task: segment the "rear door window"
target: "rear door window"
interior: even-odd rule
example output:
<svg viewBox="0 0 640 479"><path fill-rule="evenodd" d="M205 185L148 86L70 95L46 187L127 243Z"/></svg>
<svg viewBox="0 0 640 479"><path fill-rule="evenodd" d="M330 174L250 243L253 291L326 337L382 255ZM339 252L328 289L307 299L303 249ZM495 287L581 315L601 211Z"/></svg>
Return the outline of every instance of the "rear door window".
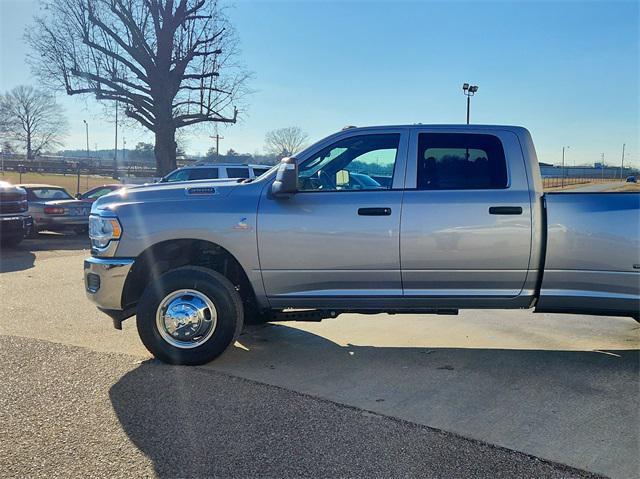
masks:
<svg viewBox="0 0 640 479"><path fill-rule="evenodd" d="M480 134L434 133L420 133L418 141L417 176L417 189L422 190L494 189L506 188L508 184L506 161L503 147L501 142L496 136Z"/></svg>

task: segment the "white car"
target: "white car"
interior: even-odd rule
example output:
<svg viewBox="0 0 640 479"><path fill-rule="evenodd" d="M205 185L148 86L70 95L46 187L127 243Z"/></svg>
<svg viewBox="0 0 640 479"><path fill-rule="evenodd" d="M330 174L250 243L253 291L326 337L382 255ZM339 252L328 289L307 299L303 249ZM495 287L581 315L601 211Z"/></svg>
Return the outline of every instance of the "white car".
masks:
<svg viewBox="0 0 640 479"><path fill-rule="evenodd" d="M198 163L198 164L182 167L175 170L168 174L159 181L163 183L170 182L215 179L232 179L255 178L260 176L272 167L268 165L237 164L229 163Z"/></svg>

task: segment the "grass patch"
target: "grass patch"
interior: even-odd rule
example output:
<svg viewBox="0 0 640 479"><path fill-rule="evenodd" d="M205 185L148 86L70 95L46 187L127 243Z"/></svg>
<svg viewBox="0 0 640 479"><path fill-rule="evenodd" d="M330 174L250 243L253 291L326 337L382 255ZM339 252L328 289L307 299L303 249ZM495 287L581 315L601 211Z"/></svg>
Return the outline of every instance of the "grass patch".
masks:
<svg viewBox="0 0 640 479"><path fill-rule="evenodd" d="M21 183L38 183L61 187L65 188L71 195L77 193L77 176L72 174L66 175L45 173L29 172L22 174L22 179ZM80 180L80 192L86 191L97 186L108 184L119 183L110 177L86 175L81 175ZM0 175L0 180L15 184L20 183L20 176L18 172L5 172Z"/></svg>
<svg viewBox="0 0 640 479"><path fill-rule="evenodd" d="M621 192L627 191L636 192L640 192L640 183L626 183L622 185L613 189L612 191Z"/></svg>

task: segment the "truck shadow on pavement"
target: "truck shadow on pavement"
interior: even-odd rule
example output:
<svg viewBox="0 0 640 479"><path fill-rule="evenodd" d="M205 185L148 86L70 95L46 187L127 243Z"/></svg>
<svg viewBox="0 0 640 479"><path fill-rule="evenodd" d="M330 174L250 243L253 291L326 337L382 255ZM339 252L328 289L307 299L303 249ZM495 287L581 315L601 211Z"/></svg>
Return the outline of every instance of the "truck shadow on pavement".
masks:
<svg viewBox="0 0 640 479"><path fill-rule="evenodd" d="M20 245L20 249L16 248L4 248L0 249L0 273L13 272L26 270L34 267L36 256L33 252L23 250Z"/></svg>
<svg viewBox="0 0 640 479"><path fill-rule="evenodd" d="M67 235L46 233L42 233L36 239L25 239L16 247L0 249L0 273L20 271L26 270L34 267L39 255L37 253L46 254L50 252L81 251L90 249L90 245L88 237L71 234Z"/></svg>
<svg viewBox="0 0 640 479"><path fill-rule="evenodd" d="M268 326L265 334L257 332L241 336L241 344L211 364L199 368L171 367L150 360L125 376L109 390L112 404L127 436L153 461L159 476L276 475L377 475L358 454L373 448L379 459L366 458L376 464L398 460L366 443L371 439L352 437L345 447L357 446L353 457L343 457L344 431L329 417L307 416L301 401L287 397L289 390L459 434L595 472L624 478L638 469L638 388L640 351L636 349L603 352L579 351L474 349L457 348L342 346L309 332L278 325ZM236 376L283 388L268 388L272 398L246 385L262 386ZM337 460L358 461L360 469L333 469ZM408 465L399 465L390 475L417 475ZM233 475L225 468L231 464L239 468Z"/></svg>

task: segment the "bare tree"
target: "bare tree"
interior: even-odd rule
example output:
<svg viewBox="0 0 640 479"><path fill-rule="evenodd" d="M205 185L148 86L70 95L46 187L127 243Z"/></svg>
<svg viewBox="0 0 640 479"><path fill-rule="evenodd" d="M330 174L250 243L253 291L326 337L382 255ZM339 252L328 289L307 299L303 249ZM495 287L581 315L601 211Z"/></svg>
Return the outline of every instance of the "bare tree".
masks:
<svg viewBox="0 0 640 479"><path fill-rule="evenodd" d="M268 132L265 137L265 149L268 153L282 157L293 155L301 150L308 140L308 135L298 127L288 127L274 130Z"/></svg>
<svg viewBox="0 0 640 479"><path fill-rule="evenodd" d="M35 28L26 36L35 53L29 59L36 73L49 85L63 89L70 95L94 94L96 99L117 102L126 107L125 114L155 134L155 152L158 174L163 175L176 167L176 129L209 122L235 122L237 117L236 101L244 94L248 75L237 62L237 37L216 0L42 0L44 15L35 19Z"/></svg>
<svg viewBox="0 0 640 479"><path fill-rule="evenodd" d="M28 159L32 159L44 149L61 145L67 130L67 122L62 108L58 105L50 94L29 86L19 86L0 96L0 129L2 134L11 141L20 144L26 152Z"/></svg>

